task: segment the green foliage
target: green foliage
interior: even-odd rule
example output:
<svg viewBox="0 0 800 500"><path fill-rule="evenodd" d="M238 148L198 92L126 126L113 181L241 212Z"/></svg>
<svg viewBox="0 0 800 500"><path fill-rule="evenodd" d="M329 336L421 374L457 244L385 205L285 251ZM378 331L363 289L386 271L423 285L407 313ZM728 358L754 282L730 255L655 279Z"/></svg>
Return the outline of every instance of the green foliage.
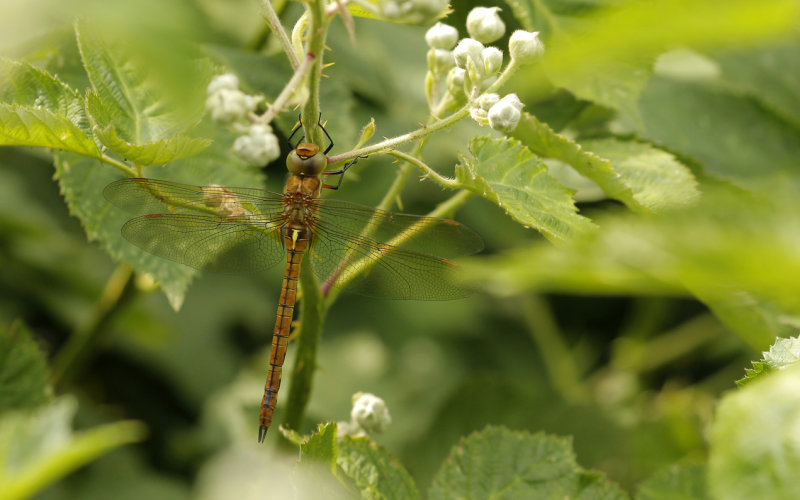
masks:
<svg viewBox="0 0 800 500"><path fill-rule="evenodd" d="M27 327L21 320L16 320L8 330L0 333L0 414L13 410L19 410L33 408L43 405L51 401L52 397L52 389L49 384L47 363L45 359Z"/></svg>
<svg viewBox="0 0 800 500"><path fill-rule="evenodd" d="M70 398L62 398L54 404L34 411L24 410L4 413L0 418L0 489L8 500L27 498L47 485L113 449L123 445L141 440L144 436L143 426L137 422L123 421L105 425L74 435L70 428L71 421L76 410L76 403Z"/></svg>
<svg viewBox="0 0 800 500"><path fill-rule="evenodd" d="M762 353L762 360L752 362L753 368L745 368L745 377L737 381L737 385L741 387L753 381L774 370L782 370L797 363L800 358L800 337L792 337L790 338L778 338L773 345L770 346L769 351Z"/></svg>
<svg viewBox="0 0 800 500"><path fill-rule="evenodd" d="M542 434L532 435L496 427L490 427L482 431L468 436L454 449L434 479L429 496L433 500L452 498L490 498L505 499L528 498L546 498L625 499L627 495L599 475L583 471L577 464L569 439L559 438Z"/></svg>
<svg viewBox="0 0 800 500"><path fill-rule="evenodd" d="M704 465L692 464L675 464L656 474L642 483L638 489L635 500L704 500L709 499L705 482L706 469Z"/></svg>
<svg viewBox="0 0 800 500"><path fill-rule="evenodd" d="M41 491L43 498L167 497L238 498L257 491L260 496L314 498L448 498L600 498L675 499L796 498L798 338L798 283L800 68L796 34L798 2L708 1L508 0L501 13L508 29L540 31L546 49L541 64L506 66L460 108L425 109L425 39L410 23L440 18L443 3L358 0L346 4L273 2L279 19L263 26L252 2L222 8L213 2L96 4L6 11L18 38L41 11L65 23L41 38L45 23L33 22L35 39L13 40L15 59L0 59L0 145L33 148L0 150L0 321L24 317L0 338L0 494L19 499ZM121 176L154 177L192 184L264 187L266 174L232 155L231 146L244 128L264 117L276 137L286 138L301 112L308 140L319 139L317 111L337 144L330 154L332 169L358 156L336 197L462 220L480 231L490 254L459 262L477 297L453 303L384 304L342 295L329 311L330 297L303 278L298 321L288 353L296 368L283 371L292 393L277 406L276 420L284 418L283 436L301 455L254 451L254 415L268 357L266 349L278 292L275 276L203 277L186 297L196 271L139 251L119 233L130 216L107 203L101 192ZM347 413L348 396L358 390L383 394L395 422L379 444L370 438L337 435L337 424L313 425ZM202 118L208 82L222 72L232 72L257 107L230 131ZM52 399L43 347L63 351L77 338L89 344L73 385L56 388L82 395L77 432L71 431L75 404L68 398ZM481 92L518 93L525 106L519 125L510 133L478 131L470 116ZM142 439L142 425L124 421L96 426L125 414L141 416L154 434L145 454L130 449L88 466L78 478L61 478L115 447ZM158 283L176 314L130 276L115 294L111 263L125 263ZM442 187L459 190L448 199L427 183L409 183L413 166ZM323 45L306 74L289 60ZM748 358L770 347L732 391L725 395ZM471 4L456 4L446 20L460 30ZM296 22L288 49L274 30ZM267 187L277 192L285 172L280 165ZM408 160L396 175L385 154ZM52 163L62 200L51 184Z"/></svg>
<svg viewBox="0 0 800 500"><path fill-rule="evenodd" d="M796 498L800 493L796 472L800 466L800 449L794 437L800 421L800 396L796 389L800 380L800 368L794 366L763 378L723 397L716 411L716 417L711 432L711 443L709 461L709 488L714 498L743 499L758 497L781 499Z"/></svg>
<svg viewBox="0 0 800 500"><path fill-rule="evenodd" d="M578 214L569 190L562 186L548 174L546 166L527 150L512 140L499 140L487 138L475 138L470 143L471 158L462 157L461 162L456 169L456 179L464 188L469 189L496 203L523 225L534 227L550 239L556 241L563 241L592 228L591 222Z"/></svg>

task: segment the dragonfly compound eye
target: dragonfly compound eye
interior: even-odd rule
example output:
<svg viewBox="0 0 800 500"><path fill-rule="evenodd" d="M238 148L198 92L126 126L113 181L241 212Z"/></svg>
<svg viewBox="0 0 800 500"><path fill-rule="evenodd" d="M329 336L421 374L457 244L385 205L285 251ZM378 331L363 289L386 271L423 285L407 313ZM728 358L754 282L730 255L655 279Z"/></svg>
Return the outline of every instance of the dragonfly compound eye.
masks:
<svg viewBox="0 0 800 500"><path fill-rule="evenodd" d="M289 172L296 175L313 176L318 176L323 171L327 164L327 159L323 153L321 153L316 145L303 143L297 146L287 157L286 163Z"/></svg>

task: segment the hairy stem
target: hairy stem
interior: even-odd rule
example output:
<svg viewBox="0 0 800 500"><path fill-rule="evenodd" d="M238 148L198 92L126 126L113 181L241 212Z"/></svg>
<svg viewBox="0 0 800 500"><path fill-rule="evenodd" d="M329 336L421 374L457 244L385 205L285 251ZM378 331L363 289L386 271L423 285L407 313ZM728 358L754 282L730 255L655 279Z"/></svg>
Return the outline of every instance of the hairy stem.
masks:
<svg viewBox="0 0 800 500"><path fill-rule="evenodd" d="M268 24L271 30L277 35L286 54L293 68L297 70L301 64L294 50L287 34L283 27L277 14L272 4L271 0L262 0L262 16Z"/></svg>
<svg viewBox="0 0 800 500"><path fill-rule="evenodd" d="M270 123L278 113L280 113L293 93L296 92L297 88L312 66L315 58L314 54L308 53L301 64L297 67L292 77L278 96L269 107L266 113L265 113L258 118L259 122L266 124Z"/></svg>
<svg viewBox="0 0 800 500"><path fill-rule="evenodd" d="M311 67L308 82L308 88L309 96L302 110L302 122L309 142L316 143L316 138L315 134L320 113L320 103L319 94L323 63L323 54L329 21L328 17L325 12L325 3L321 0L309 0L307 5L309 17L307 53L315 57L314 62Z"/></svg>

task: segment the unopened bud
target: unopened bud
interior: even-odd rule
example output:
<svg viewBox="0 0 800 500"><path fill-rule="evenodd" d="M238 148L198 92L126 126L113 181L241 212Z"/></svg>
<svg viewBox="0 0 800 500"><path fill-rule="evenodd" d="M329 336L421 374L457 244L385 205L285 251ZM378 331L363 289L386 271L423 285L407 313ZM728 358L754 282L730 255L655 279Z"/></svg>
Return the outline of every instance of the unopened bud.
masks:
<svg viewBox="0 0 800 500"><path fill-rule="evenodd" d="M481 54L486 75L492 75L498 72L503 62L503 52L495 47L486 47Z"/></svg>
<svg viewBox="0 0 800 500"><path fill-rule="evenodd" d="M458 40L458 32L456 28L440 22L438 22L426 32L425 37L427 44L433 49L452 50Z"/></svg>
<svg viewBox="0 0 800 500"><path fill-rule="evenodd" d="M491 127L496 130L503 132L511 132L516 128L521 118L521 112L523 105L516 94L509 94L492 106L488 112L488 120Z"/></svg>
<svg viewBox="0 0 800 500"><path fill-rule="evenodd" d="M214 76L208 85L207 90L207 95L210 96L222 89L231 90L237 90L239 83L238 78L235 74L229 73Z"/></svg>
<svg viewBox="0 0 800 500"><path fill-rule="evenodd" d="M428 67L431 72L436 75L445 75L449 70L455 66L455 59L452 51L443 49L435 49L433 48L428 51L427 59L428 57Z"/></svg>
<svg viewBox="0 0 800 500"><path fill-rule="evenodd" d="M233 123L245 119L249 113L255 109L257 102L255 98L237 89L219 88L207 97L205 104L206 108L212 120L218 123L227 124Z"/></svg>
<svg viewBox="0 0 800 500"><path fill-rule="evenodd" d="M464 85L466 73L464 69L457 67L453 67L448 73L446 80L446 87L450 93L455 97L465 97Z"/></svg>
<svg viewBox="0 0 800 500"><path fill-rule="evenodd" d="M543 54L545 49L543 43L538 39L539 32L529 32L521 30L515 30L512 34L509 40L509 52L511 58L521 64L529 64L538 60Z"/></svg>
<svg viewBox="0 0 800 500"><path fill-rule="evenodd" d="M466 26L470 37L483 43L490 43L495 41L502 37L505 31L505 25L497 13L501 9L498 7L476 7L471 10L467 17Z"/></svg>
<svg viewBox="0 0 800 500"><path fill-rule="evenodd" d="M368 433L383 432L391 423L391 418L387 407L384 401L380 398L372 394L366 393L358 393L353 396L353 406L351 412L352 423L356 425Z"/></svg>
<svg viewBox="0 0 800 500"><path fill-rule="evenodd" d="M453 51L456 65L460 68L464 69L468 69L468 62L471 60L475 65L482 64L481 54L484 48L483 44L471 38L465 38L460 41Z"/></svg>
<svg viewBox="0 0 800 500"><path fill-rule="evenodd" d="M234 153L242 158L255 165L265 165L276 159L280 156L280 148L278 139L274 134L268 125L255 124L250 127L247 135L241 136L234 141L233 148Z"/></svg>

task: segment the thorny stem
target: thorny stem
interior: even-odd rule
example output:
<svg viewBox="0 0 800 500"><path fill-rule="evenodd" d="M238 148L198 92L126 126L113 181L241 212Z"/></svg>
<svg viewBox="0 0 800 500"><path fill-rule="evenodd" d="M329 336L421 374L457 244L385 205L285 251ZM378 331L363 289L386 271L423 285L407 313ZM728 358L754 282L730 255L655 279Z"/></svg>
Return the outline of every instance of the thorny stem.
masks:
<svg viewBox="0 0 800 500"><path fill-rule="evenodd" d="M307 13L311 19L308 28L308 38L307 53L315 56L314 62L310 70L308 91L309 95L302 111L302 122L309 142L315 143L315 133L319 116L320 105L319 94L323 63L323 54L329 21L325 13L325 4L323 0L311 0L307 2L308 8Z"/></svg>
<svg viewBox="0 0 800 500"><path fill-rule="evenodd" d="M80 370L84 361L90 354L104 339L108 324L111 320L135 294L134 275L132 268L126 264L121 264L114 271L101 295L93 307L91 315L85 323L74 331L65 345L59 352L55 358L52 370L52 377L54 384L62 386L70 382Z"/></svg>
<svg viewBox="0 0 800 500"><path fill-rule="evenodd" d="M316 365L317 351L326 309L319 285L308 263L301 266L300 277L300 288L303 294L300 310L299 322L300 326L296 344L296 354L287 401L287 409L283 421L286 426L296 430L300 428L305 410L311 393ZM309 77L309 98L304 107L302 120L309 142L313 142L313 132L316 128L319 114L319 88L321 76L324 45L328 23L323 0L311 0L307 3L308 9L306 13L310 15L309 36L307 52L312 61Z"/></svg>
<svg viewBox="0 0 800 500"><path fill-rule="evenodd" d="M269 25L273 32L277 35L292 66L296 70L300 67L300 62L297 55L294 50L287 34L283 27L277 14L272 5L271 0L262 0L262 4L263 10L262 15Z"/></svg>

